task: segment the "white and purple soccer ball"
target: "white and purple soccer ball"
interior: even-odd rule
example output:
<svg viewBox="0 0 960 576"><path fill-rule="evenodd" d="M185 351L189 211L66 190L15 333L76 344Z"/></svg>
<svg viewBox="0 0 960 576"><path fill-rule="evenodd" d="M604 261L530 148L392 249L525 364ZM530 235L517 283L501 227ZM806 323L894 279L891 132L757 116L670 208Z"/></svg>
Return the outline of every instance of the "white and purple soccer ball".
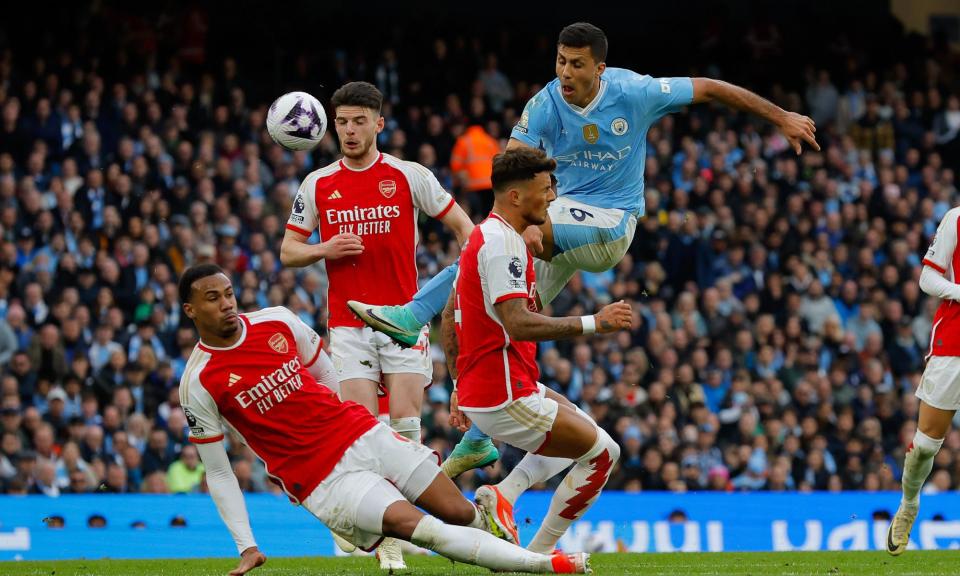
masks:
<svg viewBox="0 0 960 576"><path fill-rule="evenodd" d="M269 134L276 143L290 150L299 151L314 149L326 133L327 126L327 119L324 108L318 100L308 93L302 92L289 92L276 99L270 107L267 114L266 123Z"/></svg>

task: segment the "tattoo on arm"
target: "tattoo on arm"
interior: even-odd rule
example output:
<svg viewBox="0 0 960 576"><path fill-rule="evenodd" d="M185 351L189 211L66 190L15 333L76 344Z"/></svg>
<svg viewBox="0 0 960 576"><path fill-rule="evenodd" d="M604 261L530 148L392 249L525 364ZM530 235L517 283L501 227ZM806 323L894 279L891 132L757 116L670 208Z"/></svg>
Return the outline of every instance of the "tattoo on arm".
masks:
<svg viewBox="0 0 960 576"><path fill-rule="evenodd" d="M526 300L522 298L511 298L495 305L495 309L511 338L522 341L542 341L574 337L582 334L582 323L579 317L569 317L553 318L529 310L526 306Z"/></svg>

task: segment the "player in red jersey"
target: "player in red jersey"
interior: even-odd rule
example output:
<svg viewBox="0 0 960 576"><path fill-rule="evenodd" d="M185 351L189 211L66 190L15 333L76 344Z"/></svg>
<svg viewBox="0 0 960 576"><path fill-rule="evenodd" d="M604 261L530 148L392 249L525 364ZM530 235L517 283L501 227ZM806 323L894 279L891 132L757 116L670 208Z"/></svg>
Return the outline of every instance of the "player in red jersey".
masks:
<svg viewBox="0 0 960 576"><path fill-rule="evenodd" d="M360 403L377 415L377 390L382 377L389 394L390 426L403 436L420 443L423 388L433 380L428 331L424 328L416 345L405 349L383 334L366 327L348 308L348 298L399 304L408 301L417 290L416 248L418 241L417 217L420 210L440 220L464 243L474 225L426 167L378 152L375 139L385 124L380 112L383 95L371 83L351 82L336 90L331 99L343 159L308 175L298 191L281 248L281 260L285 266L303 267L325 259L329 281L328 296L331 354L340 382L340 397ZM398 545L390 541L378 552L383 569L405 569ZM318 228L322 244L307 244L307 238Z"/></svg>
<svg viewBox="0 0 960 576"><path fill-rule="evenodd" d="M917 429L906 454L902 476L902 499L898 509L888 528L887 549L891 555L900 555L908 548L910 532L919 510L919 493L932 469L935 457L942 446L956 411L960 408L960 281L960 251L958 247L958 231L960 227L960 206L947 211L925 256L919 283L923 292L941 299L933 321L927 363L915 395L920 399Z"/></svg>
<svg viewBox="0 0 960 576"><path fill-rule="evenodd" d="M496 156L493 163L494 208L489 217L475 228L462 255L456 285L444 314L443 335L449 358L456 358L450 374L458 375L456 395L451 401L452 422L465 431L471 420L483 433L529 452L499 485L479 488L475 500L493 513L493 521L519 541L511 509L519 494L537 482L545 481L571 464L575 465L555 492L546 518L527 549L550 554L569 525L583 514L597 498L619 456L619 448L612 438L566 398L539 384L535 342L597 333L609 333L632 326L632 309L622 301L605 306L596 316L553 318L537 313L534 260L521 235L528 226L540 225L546 220L547 208L556 195L551 176L557 162L538 150L522 148ZM450 327L455 326L455 340L450 337Z"/></svg>
<svg viewBox="0 0 960 576"><path fill-rule="evenodd" d="M223 420L264 463L271 479L281 486L292 501L304 507L340 536L365 549L371 549L386 535L407 540L458 561L481 565L496 570L553 573L584 573L589 568L587 555L542 555L519 548L488 533L487 514L463 498L456 486L440 471L437 455L421 444L408 441L377 421L366 408L350 401L341 402L334 392L317 381L334 382L332 365L322 350L322 339L286 308L277 307L240 315L230 279L215 265L198 265L185 271L178 287L185 314L195 322L200 338L181 379L180 399L190 427L189 438L197 447L206 468L208 489L241 554L240 565L230 574L243 574L267 561L253 538L242 495L223 445ZM412 503L441 518L423 514Z"/></svg>

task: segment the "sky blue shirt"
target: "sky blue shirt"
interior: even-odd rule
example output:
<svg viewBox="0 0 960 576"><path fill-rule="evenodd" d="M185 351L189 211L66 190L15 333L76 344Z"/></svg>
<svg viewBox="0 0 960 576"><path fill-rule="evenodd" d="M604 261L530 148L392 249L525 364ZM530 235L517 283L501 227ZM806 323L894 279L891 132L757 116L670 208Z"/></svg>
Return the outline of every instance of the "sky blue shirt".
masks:
<svg viewBox="0 0 960 576"><path fill-rule="evenodd" d="M558 79L551 81L528 102L517 125L510 136L532 147L542 148L557 161L558 194L596 207L621 209L642 216L644 212L644 173L647 131L658 119L691 103L694 94L690 77L655 78L619 68L607 68L601 77L599 93L585 109L567 103L562 96Z"/></svg>

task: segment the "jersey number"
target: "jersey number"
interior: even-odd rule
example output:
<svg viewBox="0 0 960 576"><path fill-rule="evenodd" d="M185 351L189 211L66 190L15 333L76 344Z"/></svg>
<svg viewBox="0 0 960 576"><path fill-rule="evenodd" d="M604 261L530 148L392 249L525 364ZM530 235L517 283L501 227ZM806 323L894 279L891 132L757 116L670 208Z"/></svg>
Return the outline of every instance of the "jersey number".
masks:
<svg viewBox="0 0 960 576"><path fill-rule="evenodd" d="M592 218L595 216L591 213L577 208L570 208L569 211L571 215L575 220L579 222L583 222L588 217Z"/></svg>

